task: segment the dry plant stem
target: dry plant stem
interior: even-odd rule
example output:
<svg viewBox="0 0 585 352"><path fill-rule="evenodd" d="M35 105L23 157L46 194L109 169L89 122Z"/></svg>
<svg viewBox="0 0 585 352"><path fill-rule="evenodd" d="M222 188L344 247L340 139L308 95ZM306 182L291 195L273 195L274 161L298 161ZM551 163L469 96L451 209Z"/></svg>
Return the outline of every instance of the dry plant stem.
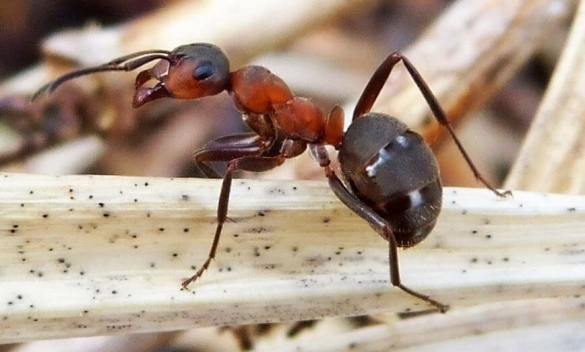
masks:
<svg viewBox="0 0 585 352"><path fill-rule="evenodd" d="M558 30L571 13L570 9L574 6L576 0L526 0L518 1L496 0L481 0L477 1L458 1L445 11L441 17L411 46L404 51L407 56L419 70L438 98L450 119L454 122L481 106L504 84L508 81L546 39L549 32ZM425 132L430 140L434 140L439 126L431 117L427 107L418 91L402 67L397 67L396 72L387 83L374 108L398 117L411 126L424 126L430 123L433 128L427 128Z"/></svg>
<svg viewBox="0 0 585 352"><path fill-rule="evenodd" d="M422 320L406 320L393 323L392 326L380 325L358 329L348 332L314 338L304 338L286 343L277 343L256 350L301 351L307 350L322 351L343 351L348 350L385 351L416 347L416 351L474 351L515 350L544 351L548 350L561 351L574 351L576 346L583 346L585 342L582 332L585 327L585 298L564 300L550 299L543 299L527 301L512 301L501 303L484 305L462 310L450 312L450 314L429 316Z"/></svg>
<svg viewBox="0 0 585 352"><path fill-rule="evenodd" d="M181 291L180 285L206 257L214 231L219 180L86 176L51 176L0 174L0 232L0 343L37 339L169 330L199 326L259 323L425 309L424 304L389 285L387 243L337 200L324 182L267 181L237 180L233 188L229 216L236 221L226 224L216 260L190 291ZM419 246L399 253L403 282L450 305L455 309L493 302L583 295L585 275L585 197L516 192L513 199L499 199L485 189L445 189L444 209L434 233Z"/></svg>
<svg viewBox="0 0 585 352"><path fill-rule="evenodd" d="M585 194L585 107L583 103L585 99L585 13L585 2L581 1L566 45L552 79L522 147L518 158L506 182L506 188L575 194Z"/></svg>

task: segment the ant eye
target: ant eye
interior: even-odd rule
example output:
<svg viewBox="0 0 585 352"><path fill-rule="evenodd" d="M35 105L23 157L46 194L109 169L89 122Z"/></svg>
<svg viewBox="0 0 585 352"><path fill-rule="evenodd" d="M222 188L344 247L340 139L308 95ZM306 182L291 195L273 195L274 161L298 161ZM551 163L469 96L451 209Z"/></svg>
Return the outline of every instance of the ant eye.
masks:
<svg viewBox="0 0 585 352"><path fill-rule="evenodd" d="M196 80L201 81L206 79L212 76L214 72L214 65L210 62L203 62L203 63L197 66L193 71L193 76Z"/></svg>

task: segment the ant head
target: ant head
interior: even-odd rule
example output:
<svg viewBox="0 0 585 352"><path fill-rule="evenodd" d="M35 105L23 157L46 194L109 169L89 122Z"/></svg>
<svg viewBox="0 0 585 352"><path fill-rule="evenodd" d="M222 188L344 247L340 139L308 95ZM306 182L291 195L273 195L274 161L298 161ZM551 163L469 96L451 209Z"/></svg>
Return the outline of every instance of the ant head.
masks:
<svg viewBox="0 0 585 352"><path fill-rule="evenodd" d="M180 99L195 99L217 94L229 88L230 80L229 61L226 56L217 46L204 43L197 43L178 47L168 54L168 58L160 61L150 69L140 72L136 78L136 91L134 97L133 106L138 107L147 102L163 97L170 97ZM151 79L158 81L151 87L142 86Z"/></svg>
<svg viewBox="0 0 585 352"><path fill-rule="evenodd" d="M109 71L132 71L145 64L155 60L161 60L150 69L140 72L136 78L133 106L138 107L148 102L159 98L168 97L180 99L195 99L217 94L230 88L230 81L229 62L225 54L216 46L204 43L180 46L172 51L160 50L150 50L138 52L120 57L102 65L72 71L43 86L32 96L32 101L45 92L51 93L60 85L75 78L95 73ZM152 79L157 81L152 87L143 86Z"/></svg>

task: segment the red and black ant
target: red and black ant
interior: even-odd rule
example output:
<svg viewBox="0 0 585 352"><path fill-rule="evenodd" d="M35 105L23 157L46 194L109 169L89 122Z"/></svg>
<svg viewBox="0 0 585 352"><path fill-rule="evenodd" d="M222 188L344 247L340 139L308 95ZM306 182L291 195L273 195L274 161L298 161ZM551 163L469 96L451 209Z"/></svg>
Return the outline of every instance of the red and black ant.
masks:
<svg viewBox="0 0 585 352"><path fill-rule="evenodd" d="M200 277L215 256L222 228L227 218L229 198L234 170L260 172L270 170L303 153L308 148L323 169L332 190L343 203L366 221L383 238L389 242L390 282L405 292L421 299L443 312L448 311L448 306L403 285L400 278L397 248L413 246L422 241L433 229L441 209L442 189L437 163L431 150L422 137L396 118L370 110L395 65L402 62L422 94L438 122L447 129L476 178L499 197L510 195L510 191L500 192L484 179L466 152L433 93L410 61L399 52L391 53L377 69L366 86L355 108L351 125L344 134L344 111L337 105L326 115L309 99L294 95L283 80L262 66L247 66L231 73L228 59L221 49L211 44L200 43L181 46L171 51L159 50L148 50L124 56L99 66L72 71L43 86L32 98L46 91L51 92L64 82L77 77L104 71L130 71L154 60L160 60L152 68L140 72L136 78L133 106L138 107L150 101L165 97L180 99L196 99L228 91L251 132L222 137L208 143L194 154L195 162L207 177L221 177L209 166L210 162L226 162L227 166L220 191L215 235L208 257L196 273L182 284L185 288ZM339 151L338 159L345 184L331 167L326 145L330 145ZM157 83L150 87L143 86L153 78Z"/></svg>

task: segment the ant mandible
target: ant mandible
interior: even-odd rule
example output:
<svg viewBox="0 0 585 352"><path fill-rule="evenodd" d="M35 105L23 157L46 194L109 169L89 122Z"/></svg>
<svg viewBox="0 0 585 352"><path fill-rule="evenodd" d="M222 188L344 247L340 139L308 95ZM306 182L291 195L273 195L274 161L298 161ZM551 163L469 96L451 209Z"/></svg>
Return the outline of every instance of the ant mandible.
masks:
<svg viewBox="0 0 585 352"><path fill-rule="evenodd" d="M344 204L370 224L373 229L389 243L390 280L393 285L445 312L448 306L403 285L400 277L397 247L411 247L422 241L432 230L440 212L442 200L442 189L436 158L422 137L396 118L370 110L395 65L402 62L422 94L438 122L447 129L476 178L499 197L510 195L509 191L501 192L495 189L480 173L463 147L432 91L409 60L399 52L391 53L377 69L366 86L355 108L351 125L344 134L344 111L337 105L326 115L309 99L294 95L283 80L262 66L246 66L231 73L227 56L215 45L203 43L180 46L171 51L159 50L148 50L124 56L103 65L72 71L43 86L33 96L33 100L45 91L51 92L63 83L74 78L103 71L131 71L153 60L160 60L152 68L140 72L136 78L133 106L138 107L158 98L194 99L215 95L226 90L252 132L221 137L208 143L194 154L195 162L207 177L221 177L208 163L215 162L227 162L218 203L216 231L208 257L196 273L181 285L185 288L200 277L215 256L222 228L226 220L233 173L238 170L260 172L272 169L284 163L286 159L298 156L308 148L324 171L331 189ZM332 146L339 151L338 157L345 184L331 167L326 145ZM154 79L154 86L144 87L147 82Z"/></svg>

